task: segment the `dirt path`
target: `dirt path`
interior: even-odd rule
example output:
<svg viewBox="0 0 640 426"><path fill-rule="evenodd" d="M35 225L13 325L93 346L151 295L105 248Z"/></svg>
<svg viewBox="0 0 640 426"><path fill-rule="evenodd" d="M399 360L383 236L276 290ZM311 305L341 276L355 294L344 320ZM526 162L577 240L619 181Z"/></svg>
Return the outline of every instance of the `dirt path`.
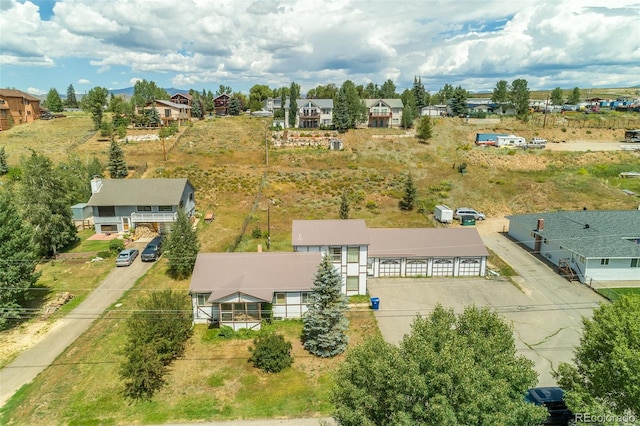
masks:
<svg viewBox="0 0 640 426"><path fill-rule="evenodd" d="M22 352L16 359L0 371L0 406L4 405L9 398L22 386L29 383L42 371L52 364L58 356L82 334L89 328L95 319L99 318L106 309L123 295L125 291L132 287L138 278L144 274L154 264L150 263L144 263L137 259L131 266L123 268L114 268L93 292L71 312L45 330L41 330L42 334L38 342Z"/></svg>

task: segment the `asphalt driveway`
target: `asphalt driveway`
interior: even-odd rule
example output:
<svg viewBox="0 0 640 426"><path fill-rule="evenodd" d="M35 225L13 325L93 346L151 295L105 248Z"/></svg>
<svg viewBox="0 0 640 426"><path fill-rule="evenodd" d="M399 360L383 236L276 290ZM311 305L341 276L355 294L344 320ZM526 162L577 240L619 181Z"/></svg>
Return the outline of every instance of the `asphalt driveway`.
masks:
<svg viewBox="0 0 640 426"><path fill-rule="evenodd" d="M409 330L415 315L426 315L439 303L460 313L468 305L491 306L513 325L517 351L532 360L539 375L539 386L553 386L557 384L550 373L562 362L571 362L574 348L579 344L583 317L591 318L593 309L606 300L587 287L576 282L571 283L558 275L546 264L502 235L496 234L483 238L484 243L512 266L518 273L517 281L521 289L505 279L465 278L391 278L368 279L368 286L371 297L380 297L380 308L375 313L383 338L390 343L398 343Z"/></svg>

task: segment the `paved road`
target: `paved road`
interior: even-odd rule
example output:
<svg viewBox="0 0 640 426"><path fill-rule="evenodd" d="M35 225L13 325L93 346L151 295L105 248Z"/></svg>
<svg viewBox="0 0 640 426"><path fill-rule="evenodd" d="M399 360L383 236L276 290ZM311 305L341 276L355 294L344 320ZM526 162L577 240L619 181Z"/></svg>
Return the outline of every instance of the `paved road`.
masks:
<svg viewBox="0 0 640 426"><path fill-rule="evenodd" d="M29 383L41 372L54 362L59 355L84 332L88 329L94 320L101 316L105 309L118 300L154 263L142 263L138 257L130 267L114 268L92 293L72 311L63 318L57 321L42 340L19 355L15 360L0 371L0 406L4 405L13 394L24 385ZM140 249L145 245L137 242L132 247Z"/></svg>
<svg viewBox="0 0 640 426"><path fill-rule="evenodd" d="M591 317L593 309L606 300L585 286L576 282L570 283L556 274L554 270L518 245L500 234L483 235L484 244L511 265L519 275L517 279L523 290L518 289L507 280L488 280L484 278L433 278L423 279L409 278L405 279L395 278L370 280L368 284L371 295L380 297L380 309L375 313L383 338L392 343L398 343L404 334L410 332L410 325L416 314L424 315L431 312L438 302L459 312L467 305L491 306L513 324L517 351L532 360L539 375L539 386L551 386L556 385L551 373L562 362L571 362L573 350L579 342L583 317Z"/></svg>

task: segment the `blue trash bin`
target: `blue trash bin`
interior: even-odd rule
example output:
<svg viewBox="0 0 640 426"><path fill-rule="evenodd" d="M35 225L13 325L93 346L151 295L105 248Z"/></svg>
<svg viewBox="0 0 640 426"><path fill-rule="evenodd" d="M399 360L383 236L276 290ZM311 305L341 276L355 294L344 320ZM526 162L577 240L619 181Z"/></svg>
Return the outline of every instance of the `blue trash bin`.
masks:
<svg viewBox="0 0 640 426"><path fill-rule="evenodd" d="M380 299L377 297L373 297L369 300L371 300L371 305L373 310L378 310L379 308Z"/></svg>

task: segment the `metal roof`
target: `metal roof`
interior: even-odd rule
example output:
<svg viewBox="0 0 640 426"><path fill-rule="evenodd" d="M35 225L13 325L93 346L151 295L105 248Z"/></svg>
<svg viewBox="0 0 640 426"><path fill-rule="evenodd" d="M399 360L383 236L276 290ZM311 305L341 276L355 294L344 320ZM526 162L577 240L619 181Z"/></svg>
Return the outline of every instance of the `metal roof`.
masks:
<svg viewBox="0 0 640 426"><path fill-rule="evenodd" d="M580 211L566 211L506 216L510 223L533 230L537 229L538 219L544 219L544 225L543 230L538 232L541 236L550 240L568 250L586 258L640 258L640 210L606 211L598 211L582 210Z"/></svg>
<svg viewBox="0 0 640 426"><path fill-rule="evenodd" d="M368 253L369 257L482 257L489 255L476 228L414 228L382 229L370 228L368 231L370 239L370 243Z"/></svg>
<svg viewBox="0 0 640 426"><path fill-rule="evenodd" d="M326 246L349 245L369 245L369 237L366 226L365 221L361 219L351 219L339 220L294 220L292 226L292 246Z"/></svg>
<svg viewBox="0 0 640 426"><path fill-rule="evenodd" d="M87 205L94 206L135 206L139 205L166 206L178 206L186 185L193 187L186 178L180 178L178 179L102 179L102 184L99 191L93 194L89 200Z"/></svg>
<svg viewBox="0 0 640 426"><path fill-rule="evenodd" d="M190 293L210 293L209 302L215 301L238 292L258 298L267 302L271 302L275 291L308 291L314 286L314 278L323 255L319 252L276 252L264 253L252 252L250 253L198 253L189 288Z"/></svg>

